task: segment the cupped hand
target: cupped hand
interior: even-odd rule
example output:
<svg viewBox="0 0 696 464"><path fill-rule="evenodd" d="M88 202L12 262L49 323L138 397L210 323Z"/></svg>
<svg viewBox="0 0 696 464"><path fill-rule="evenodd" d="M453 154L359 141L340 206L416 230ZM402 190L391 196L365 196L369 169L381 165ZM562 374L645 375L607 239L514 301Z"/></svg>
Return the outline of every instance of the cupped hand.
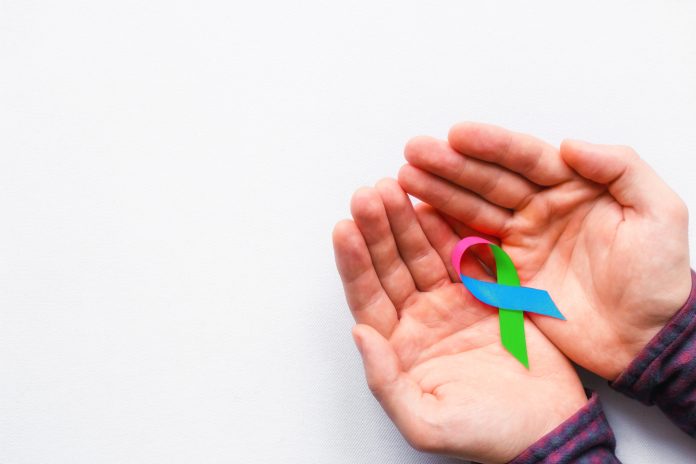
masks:
<svg viewBox="0 0 696 464"><path fill-rule="evenodd" d="M503 348L500 342L497 311L475 300L461 283L455 283L456 273L446 263L458 237L449 225L429 206L422 204L415 210L407 196L394 180L382 180L376 187L357 190L350 205L354 220L345 220L336 225L333 236L336 259L348 302L357 324L352 333L363 359L368 384L374 395L408 441L417 449L486 462L507 462L577 411L587 400L576 373L568 361L540 332L531 321L526 320L525 326L530 363L529 371ZM461 271L482 279L482 267L471 257L465 257Z"/></svg>
<svg viewBox="0 0 696 464"><path fill-rule="evenodd" d="M620 146L597 145L576 141L565 141L559 149L533 137L482 124L464 123L452 127L448 142L426 137L414 138L404 152L409 163L399 172L399 181L405 190L443 212L453 228L471 228L492 238L504 248L516 265L523 285L547 290L568 320L562 321L538 315L530 316L543 333L572 360L609 380L614 380L687 299L691 288L686 207L680 199L631 148Z"/></svg>

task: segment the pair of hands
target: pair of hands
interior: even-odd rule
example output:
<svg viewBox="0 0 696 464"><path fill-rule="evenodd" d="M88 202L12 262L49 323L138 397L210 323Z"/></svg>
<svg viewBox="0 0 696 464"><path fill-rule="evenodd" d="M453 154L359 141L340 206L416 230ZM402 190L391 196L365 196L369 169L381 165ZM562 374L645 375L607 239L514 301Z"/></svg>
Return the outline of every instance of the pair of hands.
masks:
<svg viewBox="0 0 696 464"><path fill-rule="evenodd" d="M575 413L588 400L569 359L608 380L614 380L687 299L691 286L687 228L688 219L685 204L630 148L564 141L559 149L533 137L482 124L463 123L452 127L447 142L423 136L409 142L405 150L407 162L396 180L384 179L373 188L358 189L351 200L352 219L337 223L333 235L336 260L351 311L357 323L352 333L362 357L369 387L408 441L416 448L484 462L507 462ZM452 249L461 236L481 235L502 246L514 262L523 285L548 290L567 322L532 314L524 320L531 369L527 370L500 345L497 311L475 300L458 280L457 271L448 264ZM491 255L464 258L461 271L474 278L488 279L481 262L493 269ZM414 208L405 192L424 201Z"/></svg>

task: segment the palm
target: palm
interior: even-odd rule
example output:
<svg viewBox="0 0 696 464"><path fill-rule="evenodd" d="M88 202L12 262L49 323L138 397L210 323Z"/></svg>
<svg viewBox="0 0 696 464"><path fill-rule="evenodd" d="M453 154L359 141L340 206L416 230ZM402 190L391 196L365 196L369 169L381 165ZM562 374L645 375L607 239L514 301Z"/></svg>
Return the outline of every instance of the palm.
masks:
<svg viewBox="0 0 696 464"><path fill-rule="evenodd" d="M540 141L487 126L469 125L450 135L450 143L459 150L477 158L470 160L440 142L431 139L418 142L406 155L423 168L467 189L462 191L432 175L410 167L405 168L400 179L408 190L454 217L452 224L470 234L471 228L489 232L498 240L514 261L523 284L548 290L568 321L532 315L534 322L570 358L606 378L614 379L671 315L676 301L684 300L684 276L688 274L688 257L684 258L686 239L684 231L619 200L626 196L621 186L603 185L590 181L571 169L561 158L558 151ZM477 171L477 176L466 176L466 168ZM661 252L663 260L655 260L654 255ZM463 168L451 169L458 161ZM481 196L469 195L473 191Z"/></svg>
<svg viewBox="0 0 696 464"><path fill-rule="evenodd" d="M461 284L449 283L428 292L415 291L400 310L400 318L389 339L399 357L402 367L409 369L414 368L434 358L473 350L486 349L496 342L495 326L491 327L490 321L494 318L494 312L467 296Z"/></svg>
<svg viewBox="0 0 696 464"><path fill-rule="evenodd" d="M450 227L430 209L420 207L418 219L407 198L393 181L381 183L377 189L357 194L353 202L354 222L339 223L335 233L336 256L350 306L358 323L356 338L373 340L368 353L363 352L368 380L376 395L408 439L418 447L488 461L505 461L512 458L575 411L586 400L571 365L529 320L525 325L532 369L527 370L500 345L497 312L473 299L461 283L452 283L453 272L445 264L457 237ZM482 274L479 264L470 259L462 264L466 273ZM539 404L554 404L551 410Z"/></svg>
<svg viewBox="0 0 696 464"><path fill-rule="evenodd" d="M508 461L553 427L554 422L549 422L548 412L537 406L560 392L575 390L575 396L568 404L567 412L560 422L583 402L575 374L565 359L531 322L526 323L526 337L531 360L531 371L526 369L501 346L497 312L473 299L461 284L452 283L430 292L420 292L411 298L411 303L402 309L400 319L389 340L407 376L424 392L435 401L424 401L425 415L438 424L438 428L448 430L447 441L439 443L438 448L450 449L452 454L469 457L484 461ZM453 440L463 435L481 447L469 446L463 455L461 445ZM493 447L493 438L497 436L505 445L504 449ZM510 434L500 434L500 424L506 424ZM441 439L436 433L423 431L434 435L433 440Z"/></svg>

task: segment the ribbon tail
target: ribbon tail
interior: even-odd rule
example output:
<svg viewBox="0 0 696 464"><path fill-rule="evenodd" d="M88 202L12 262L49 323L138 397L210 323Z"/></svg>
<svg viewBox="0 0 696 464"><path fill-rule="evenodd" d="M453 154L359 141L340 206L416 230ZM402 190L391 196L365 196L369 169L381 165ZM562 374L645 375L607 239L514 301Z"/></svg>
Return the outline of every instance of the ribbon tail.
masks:
<svg viewBox="0 0 696 464"><path fill-rule="evenodd" d="M515 308L515 306L510 306L499 303L495 305L499 308L499 323L501 339L501 343L508 352L524 366L529 370L529 365L524 324L524 313L521 311L515 311L507 308ZM498 246L491 244L490 247L496 263L496 271L498 284L512 286L509 288L519 288L520 284L519 278L517 272L513 263L509 256Z"/></svg>
<svg viewBox="0 0 696 464"><path fill-rule="evenodd" d="M520 311L499 308L499 324L500 328L501 342L508 352L520 362L524 366L529 370L529 365L524 326L524 313Z"/></svg>

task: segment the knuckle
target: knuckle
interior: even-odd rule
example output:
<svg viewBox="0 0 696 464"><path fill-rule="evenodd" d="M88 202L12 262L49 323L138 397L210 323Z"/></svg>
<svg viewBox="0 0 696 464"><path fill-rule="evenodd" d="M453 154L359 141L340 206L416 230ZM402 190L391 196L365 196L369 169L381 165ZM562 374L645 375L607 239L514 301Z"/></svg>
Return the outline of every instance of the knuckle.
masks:
<svg viewBox="0 0 696 464"><path fill-rule="evenodd" d="M480 190L480 194L484 197L491 194L496 190L500 183L500 175L497 175L485 178L481 181Z"/></svg>

